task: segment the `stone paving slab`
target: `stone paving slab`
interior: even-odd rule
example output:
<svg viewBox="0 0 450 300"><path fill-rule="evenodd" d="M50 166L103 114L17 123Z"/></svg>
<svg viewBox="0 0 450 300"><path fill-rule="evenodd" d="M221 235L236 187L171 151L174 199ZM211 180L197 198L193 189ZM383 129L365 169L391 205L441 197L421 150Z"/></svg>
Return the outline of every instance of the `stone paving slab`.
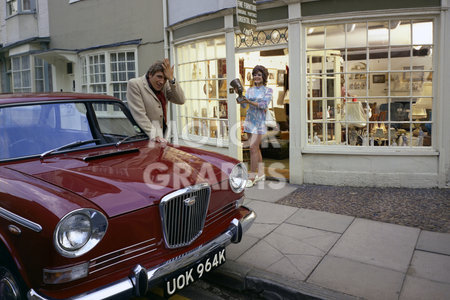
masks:
<svg viewBox="0 0 450 300"><path fill-rule="evenodd" d="M226 249L226 256L227 260L235 260L238 258L249 249L256 244L259 240L258 238L248 235L244 234L242 239L240 243L236 244L230 244Z"/></svg>
<svg viewBox="0 0 450 300"><path fill-rule="evenodd" d="M282 260L284 257L284 255L274 247L268 243L264 240L261 240L241 256L235 262L246 264L260 269L265 270L278 261Z"/></svg>
<svg viewBox="0 0 450 300"><path fill-rule="evenodd" d="M450 284L450 256L421 251L415 251L412 259L410 267L408 271L408 275L420 278L427 279L448 284Z"/></svg>
<svg viewBox="0 0 450 300"><path fill-rule="evenodd" d="M261 239L263 238L275 230L275 228L279 226L278 224L272 224L258 223L258 218L257 218L250 228L245 234L246 235L252 236Z"/></svg>
<svg viewBox="0 0 450 300"><path fill-rule="evenodd" d="M288 218L298 210L298 208L291 207L272 203L261 201L255 200L251 200L246 205L250 208L254 210L257 216L255 222L259 223L268 224L280 224L284 222Z"/></svg>
<svg viewBox="0 0 450 300"><path fill-rule="evenodd" d="M265 201L270 202L275 202L283 198L291 193L297 189L298 187L294 185L287 184L286 182L271 181L267 181L257 183L256 185L251 188L247 188L245 191L245 197L249 199L253 199Z"/></svg>
<svg viewBox="0 0 450 300"><path fill-rule="evenodd" d="M342 233L348 228L351 223L355 218L350 216L340 215L331 213L312 210L306 209L300 209L296 213L289 218L286 222L292 224L299 225L307 227L319 229L333 232Z"/></svg>
<svg viewBox="0 0 450 300"><path fill-rule="evenodd" d="M340 235L335 233L319 230L288 224L282 224L266 237L241 256L237 261L275 273L284 275L299 280L305 280L322 258L336 242Z"/></svg>
<svg viewBox="0 0 450 300"><path fill-rule="evenodd" d="M382 300L397 300L398 298L404 277L404 273L379 267L344 258L327 255L311 275L307 282L316 284L329 289L356 296L366 299Z"/></svg>
<svg viewBox="0 0 450 300"><path fill-rule="evenodd" d="M426 299L441 300L448 300L450 293L450 284L442 283L407 275L405 280L401 294L399 300L422 300Z"/></svg>
<svg viewBox="0 0 450 300"><path fill-rule="evenodd" d="M450 233L444 233L425 231L421 231L418 242L416 248L420 250L450 255Z"/></svg>
<svg viewBox="0 0 450 300"><path fill-rule="evenodd" d="M401 272L406 273L412 255L420 232L417 228L408 227L392 224L384 223L357 218L350 226L331 250L329 254L333 256L350 259L364 263Z"/></svg>

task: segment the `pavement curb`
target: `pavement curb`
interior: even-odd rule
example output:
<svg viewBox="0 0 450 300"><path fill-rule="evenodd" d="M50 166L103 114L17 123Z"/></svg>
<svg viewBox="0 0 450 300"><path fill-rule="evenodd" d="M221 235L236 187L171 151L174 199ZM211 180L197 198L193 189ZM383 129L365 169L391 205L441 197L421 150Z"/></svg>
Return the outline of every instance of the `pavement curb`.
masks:
<svg viewBox="0 0 450 300"><path fill-rule="evenodd" d="M281 275L254 268L250 266L232 261L227 261L224 265L210 273L205 280L215 284L224 286L230 289L240 292L246 291L257 294L266 299L304 299L313 300L317 299L336 300L353 300L361 298L334 291L309 283L294 280Z"/></svg>

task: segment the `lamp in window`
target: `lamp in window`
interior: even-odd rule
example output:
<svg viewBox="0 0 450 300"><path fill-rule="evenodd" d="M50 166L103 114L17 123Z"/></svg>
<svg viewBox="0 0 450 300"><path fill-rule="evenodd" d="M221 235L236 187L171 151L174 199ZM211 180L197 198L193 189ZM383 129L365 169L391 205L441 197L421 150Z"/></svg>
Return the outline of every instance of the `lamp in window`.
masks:
<svg viewBox="0 0 450 300"><path fill-rule="evenodd" d="M423 98L419 98L416 103L415 102L412 106L412 119L415 120L423 119L427 118L427 114L426 110L427 108L431 108L428 102L432 102Z"/></svg>
<svg viewBox="0 0 450 300"><path fill-rule="evenodd" d="M357 101L353 101L355 102L347 102L345 106L346 111L345 114L345 121L350 124L348 125L350 126L361 127L365 127L367 122L366 117L366 113L363 107L361 102Z"/></svg>

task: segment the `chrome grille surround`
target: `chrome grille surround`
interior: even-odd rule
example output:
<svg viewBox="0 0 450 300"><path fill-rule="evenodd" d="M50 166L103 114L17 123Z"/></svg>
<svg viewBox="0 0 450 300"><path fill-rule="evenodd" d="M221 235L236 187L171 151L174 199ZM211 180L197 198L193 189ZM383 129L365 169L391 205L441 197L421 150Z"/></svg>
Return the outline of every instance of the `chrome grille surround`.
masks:
<svg viewBox="0 0 450 300"><path fill-rule="evenodd" d="M159 205L161 217L164 239L167 248L173 249L189 245L202 233L204 226L210 199L211 189L208 184L202 183L175 191L163 197Z"/></svg>

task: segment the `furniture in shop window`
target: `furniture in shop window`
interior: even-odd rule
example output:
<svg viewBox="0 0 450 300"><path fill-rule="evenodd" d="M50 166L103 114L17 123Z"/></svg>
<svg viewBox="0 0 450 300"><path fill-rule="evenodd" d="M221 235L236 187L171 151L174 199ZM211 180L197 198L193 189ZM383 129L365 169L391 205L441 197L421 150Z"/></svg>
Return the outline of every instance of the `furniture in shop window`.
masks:
<svg viewBox="0 0 450 300"><path fill-rule="evenodd" d="M340 112L342 108L341 89L341 59L340 51L336 50L326 50L324 51L307 51L307 68L312 75L308 75L307 89L307 93L309 100L313 97L318 97L320 101L311 100L312 104L309 107L308 118L311 122L309 124L309 130L310 134L317 133L321 140L329 143L340 144L342 133L341 116ZM320 80L319 95L313 88L313 80ZM313 121L314 119L323 124L333 124L333 126L317 126ZM319 111L315 110L315 102L319 102ZM332 114L328 112L328 106L330 106L330 110ZM318 74L315 70L319 70ZM316 119L320 116L319 120Z"/></svg>

